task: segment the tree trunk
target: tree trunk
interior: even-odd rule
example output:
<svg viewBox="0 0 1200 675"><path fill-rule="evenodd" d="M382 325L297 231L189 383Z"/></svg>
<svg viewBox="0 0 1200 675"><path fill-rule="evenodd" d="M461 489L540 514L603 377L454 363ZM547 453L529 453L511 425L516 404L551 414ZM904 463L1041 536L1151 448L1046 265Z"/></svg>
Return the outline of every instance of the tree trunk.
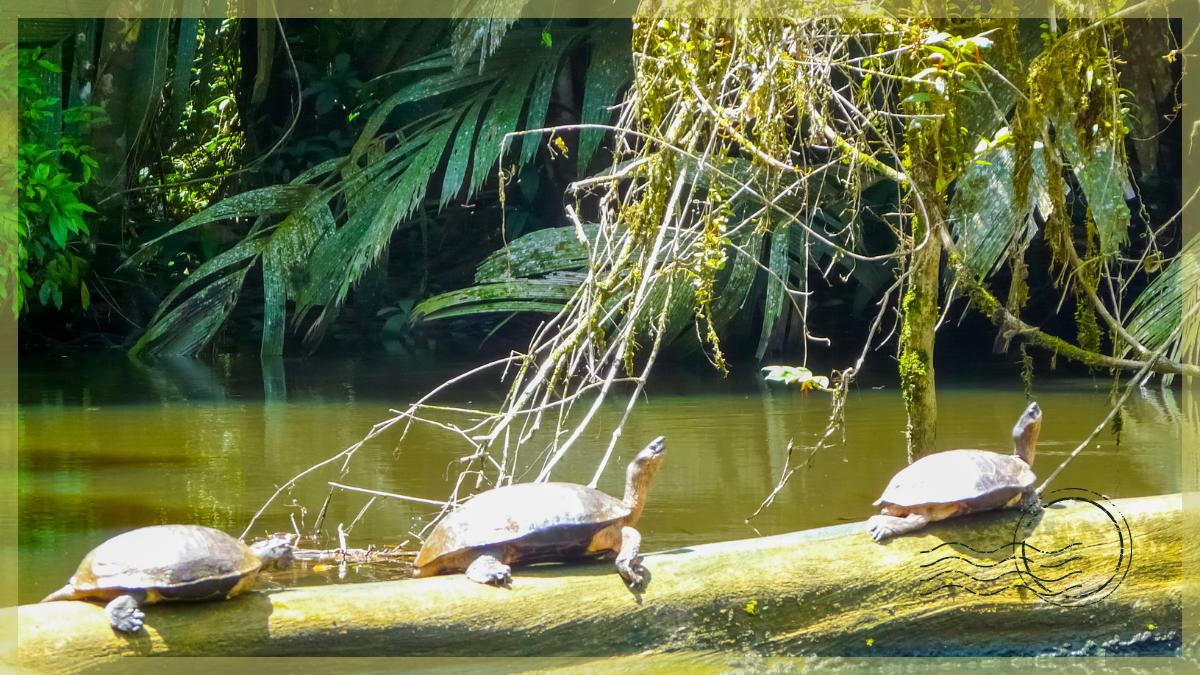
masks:
<svg viewBox="0 0 1200 675"><path fill-rule="evenodd" d="M921 217L913 233L914 245L920 245L924 238L924 245L912 253L910 260L911 270L907 290L903 299L899 365L902 395L907 415L906 435L909 463L935 451L937 409L936 404L934 361L935 330L939 315L938 297L939 289L939 274L942 246L936 230L946 216L940 199L927 198L925 203L928 219ZM936 193L926 190L928 196Z"/></svg>
<svg viewBox="0 0 1200 675"><path fill-rule="evenodd" d="M610 563L518 569L511 589L484 587L457 575L415 580L310 587L247 595L227 602L160 605L147 608L146 631L130 638L113 633L99 604L59 602L19 607L19 656L26 666L62 673L126 655L180 655L601 656L700 650L786 654L865 656L929 654L1024 655L1104 648L1111 651L1161 653L1179 648L1181 629L1181 496L1177 494L1115 501L1058 500L1035 517L1012 511L959 518L880 545L871 540L861 522L775 536L682 548L645 557L653 578L639 597L627 590Z"/></svg>

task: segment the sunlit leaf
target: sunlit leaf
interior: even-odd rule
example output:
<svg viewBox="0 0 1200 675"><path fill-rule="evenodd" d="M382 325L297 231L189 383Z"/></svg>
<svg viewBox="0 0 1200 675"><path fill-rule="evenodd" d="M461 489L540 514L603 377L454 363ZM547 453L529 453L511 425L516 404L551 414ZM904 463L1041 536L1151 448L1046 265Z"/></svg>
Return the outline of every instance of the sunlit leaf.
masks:
<svg viewBox="0 0 1200 675"><path fill-rule="evenodd" d="M1028 242L1036 231L1029 216L1035 207L1044 215L1050 214L1053 208L1047 190L1044 154L1040 144L1035 145L1032 155L1033 169L1026 202L1018 205L1013 182L1014 147L1006 144L989 148L981 156L987 163L970 165L959 179L950 206L952 230L968 267L979 277L990 275L998 268L1012 247L1019 242Z"/></svg>
<svg viewBox="0 0 1200 675"><path fill-rule="evenodd" d="M770 240L769 269L772 275L768 278L766 298L763 308L763 319L759 342L756 351L756 359L761 360L765 353L777 320L785 308L785 292L791 268L789 257L789 236L791 228L784 224L772 231Z"/></svg>

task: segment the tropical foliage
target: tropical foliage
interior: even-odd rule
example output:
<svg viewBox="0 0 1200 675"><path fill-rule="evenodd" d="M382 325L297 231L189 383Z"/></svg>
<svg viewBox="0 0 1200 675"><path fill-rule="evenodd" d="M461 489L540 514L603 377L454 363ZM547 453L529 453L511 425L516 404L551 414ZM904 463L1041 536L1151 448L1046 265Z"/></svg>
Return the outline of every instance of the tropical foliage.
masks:
<svg viewBox="0 0 1200 675"><path fill-rule="evenodd" d="M592 50L592 69L602 81L590 87L594 101L609 103L621 81L609 77L605 59L613 28L604 24L595 28L558 30L552 45L544 45L537 31L519 28L509 33L503 44L474 70L460 66L449 48L426 53L365 84L371 102L359 134L346 154L321 163L283 185L260 188L220 201L148 243L152 244L206 224L233 218L253 219L255 224L239 243L203 264L165 300L134 352L188 354L209 341L232 309L249 268L261 261L264 303L262 354L280 354L283 348L287 302L294 303L293 322L298 325L307 319L306 336L318 340L340 309L353 286L385 252L397 228L413 221L432 183L439 207L477 194L494 171L509 142L505 135L521 128L539 128L545 120L553 86L563 61L575 48ZM518 173L534 157L542 139L528 135L513 154L511 172ZM329 95L328 87L316 87L308 92L317 98L318 114L329 111L320 98ZM580 149L583 165L596 147ZM345 59L335 59L335 72L346 69Z"/></svg>
<svg viewBox="0 0 1200 675"><path fill-rule="evenodd" d="M17 180L19 187L17 233L17 284L12 306L13 314L19 314L28 305L30 296L35 297L41 306L63 307L65 295L73 296L84 311L90 306L90 291L85 279L89 265L83 245L91 233L86 220L96 211L81 196L82 187L91 182L98 164L92 148L79 135L93 125L103 121L103 109L84 105L64 108L55 88L61 68L47 58L39 48L20 51L18 70L19 143L17 161Z"/></svg>
<svg viewBox="0 0 1200 675"><path fill-rule="evenodd" d="M367 318L395 335L419 327L433 335L467 316L557 315L580 293L595 293L599 266L612 265L616 279L655 278L637 305L616 287L601 289L607 335L627 316L636 324L623 360L655 338L679 351L701 348L721 367L721 335L737 332L760 359L785 347L802 351L830 343L819 328L852 318L888 338L887 323L930 305L943 314L954 299L965 298L998 325L998 345L1022 334L1036 345L1055 345L1072 326L1051 320L1052 331L1033 332L1061 303L1074 329L1067 341L1081 351L1052 349L1095 367L1143 357L1163 343L1173 363L1189 353L1179 328L1186 279L1170 214L1149 212L1139 177L1158 175L1162 118L1149 109L1171 102L1173 37L1163 23L985 20L930 21L851 13L841 20L683 22L666 16L625 21L309 21L271 19L104 20L54 46L56 58L22 58L23 289L45 305L83 307L92 291L103 292L102 311L136 326L135 354L191 354L211 344L231 320L259 335L264 355L296 348L288 328L313 349L340 321ZM947 254L931 257L946 295L922 306L913 283L914 253L947 239ZM40 74L64 65L61 133L46 135L56 108ZM90 134L88 124L105 111L112 126ZM482 3L515 15L522 1ZM1041 259L1053 260L1054 274L1043 278ZM838 306L848 311L812 315L814 308Z"/></svg>

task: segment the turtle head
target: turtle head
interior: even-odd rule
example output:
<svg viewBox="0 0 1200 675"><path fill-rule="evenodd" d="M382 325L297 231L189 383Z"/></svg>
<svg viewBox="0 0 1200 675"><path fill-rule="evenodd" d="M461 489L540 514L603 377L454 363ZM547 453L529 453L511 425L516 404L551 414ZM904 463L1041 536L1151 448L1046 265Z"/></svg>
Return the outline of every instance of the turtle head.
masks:
<svg viewBox="0 0 1200 675"><path fill-rule="evenodd" d="M1036 450L1036 444L1040 431L1042 419L1042 411L1036 402L1031 402L1013 428L1014 453L1032 467Z"/></svg>
<svg viewBox="0 0 1200 675"><path fill-rule="evenodd" d="M632 510L627 522L631 524L636 522L644 506L647 493L665 458L665 438L661 436L652 441L634 457L628 466L624 501Z"/></svg>
<svg viewBox="0 0 1200 675"><path fill-rule="evenodd" d="M256 542L250 546L251 552L260 559L264 570L275 569L284 570L291 566L296 539L295 534L282 532L273 534L265 540Z"/></svg>

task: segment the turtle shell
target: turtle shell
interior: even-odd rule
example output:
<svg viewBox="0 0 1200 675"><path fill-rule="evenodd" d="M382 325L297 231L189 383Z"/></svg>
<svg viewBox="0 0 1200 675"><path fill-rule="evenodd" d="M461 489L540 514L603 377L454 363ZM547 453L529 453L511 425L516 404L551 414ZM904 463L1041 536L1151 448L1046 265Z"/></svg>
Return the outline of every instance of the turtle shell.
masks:
<svg viewBox="0 0 1200 675"><path fill-rule="evenodd" d="M905 507L962 502L980 506L996 506L995 501L1005 502L1014 495L1032 487L1036 478L1029 466L1017 456L979 450L951 450L928 455L914 462L895 475L876 505L887 503Z"/></svg>
<svg viewBox="0 0 1200 675"><path fill-rule="evenodd" d="M515 484L480 493L441 521L426 540L415 562L417 568L425 567L441 558L474 549L479 549L509 543L515 554L513 562L527 562L582 553L594 534L603 528L628 516L631 511L625 503L598 490L577 484L551 482Z"/></svg>
<svg viewBox="0 0 1200 675"><path fill-rule="evenodd" d="M137 529L117 536L99 545L84 557L71 581L77 596L107 595L114 591L152 590L164 599L201 599L226 595L246 576L257 573L262 563L245 544L222 531L197 525L163 525Z"/></svg>

